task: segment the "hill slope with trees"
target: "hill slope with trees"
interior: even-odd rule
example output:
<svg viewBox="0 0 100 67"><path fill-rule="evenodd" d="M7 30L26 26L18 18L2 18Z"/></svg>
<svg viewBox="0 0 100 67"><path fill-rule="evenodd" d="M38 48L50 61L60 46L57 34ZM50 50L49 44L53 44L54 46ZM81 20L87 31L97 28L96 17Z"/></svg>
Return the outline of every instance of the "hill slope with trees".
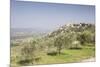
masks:
<svg viewBox="0 0 100 67"><path fill-rule="evenodd" d="M30 42L25 41L25 42L18 43L17 46L11 46L11 64L14 65L27 65L44 64L61 63L78 62L84 59L92 57L95 57L95 26L94 24L84 23L74 23L72 24L67 24L60 27L56 30L50 33L49 33L42 37L42 36L39 38L37 38L30 40Z"/></svg>

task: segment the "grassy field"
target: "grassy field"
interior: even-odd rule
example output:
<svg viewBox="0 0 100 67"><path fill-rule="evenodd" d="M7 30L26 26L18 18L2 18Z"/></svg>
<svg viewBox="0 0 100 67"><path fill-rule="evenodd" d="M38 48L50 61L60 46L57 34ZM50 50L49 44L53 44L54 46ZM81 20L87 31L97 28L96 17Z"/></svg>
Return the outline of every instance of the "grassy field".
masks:
<svg viewBox="0 0 100 67"><path fill-rule="evenodd" d="M48 64L61 63L68 63L79 62L83 60L84 59L86 59L91 58L95 56L95 51L94 47L84 47L83 49L79 49L77 50L73 49L73 50L68 49L66 50L62 50L62 54L53 56L49 56L45 54L40 56L42 56L42 57L40 61L35 64Z"/></svg>
<svg viewBox="0 0 100 67"><path fill-rule="evenodd" d="M33 63L35 64L32 65L43 64L52 64L65 63L72 63L81 62L82 60L91 58L95 57L95 47L91 46L92 47L86 47L88 46L84 47L81 49L76 49L78 50L74 49L65 49L61 51L63 52L59 55L53 55L55 56L48 55L45 53L41 52L41 54L39 56L42 58L38 61ZM14 62L10 64L14 65L12 64L16 65L20 65L16 63L17 61L17 60ZM31 64L30 63L30 65L31 65Z"/></svg>

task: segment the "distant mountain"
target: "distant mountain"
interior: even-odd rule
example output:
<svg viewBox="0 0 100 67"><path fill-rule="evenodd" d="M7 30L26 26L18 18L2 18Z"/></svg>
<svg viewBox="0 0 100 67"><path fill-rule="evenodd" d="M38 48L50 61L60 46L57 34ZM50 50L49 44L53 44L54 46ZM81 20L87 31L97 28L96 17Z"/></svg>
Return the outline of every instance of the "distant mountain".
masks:
<svg viewBox="0 0 100 67"><path fill-rule="evenodd" d="M46 30L42 29L38 29L26 28L11 28L11 40L14 39L21 39L29 37L33 37L32 36L34 37L44 35L48 33L49 32L51 31L44 29Z"/></svg>

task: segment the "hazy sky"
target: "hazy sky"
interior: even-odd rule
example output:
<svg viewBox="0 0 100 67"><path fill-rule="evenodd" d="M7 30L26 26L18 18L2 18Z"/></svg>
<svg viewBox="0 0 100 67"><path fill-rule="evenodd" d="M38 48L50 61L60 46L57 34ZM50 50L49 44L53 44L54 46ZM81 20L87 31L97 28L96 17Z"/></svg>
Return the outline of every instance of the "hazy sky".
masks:
<svg viewBox="0 0 100 67"><path fill-rule="evenodd" d="M53 29L57 27L59 25L63 25L69 23L70 21L87 22L95 22L95 6L83 5L78 5L64 4L44 3L35 2L31 2L17 1L11 0L11 28L34 28L49 29Z"/></svg>

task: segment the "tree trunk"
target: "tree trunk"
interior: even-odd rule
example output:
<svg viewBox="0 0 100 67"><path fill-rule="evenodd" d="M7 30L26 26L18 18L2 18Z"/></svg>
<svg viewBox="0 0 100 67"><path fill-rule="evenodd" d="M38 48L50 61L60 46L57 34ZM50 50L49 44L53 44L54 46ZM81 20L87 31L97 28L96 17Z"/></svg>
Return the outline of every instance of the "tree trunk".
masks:
<svg viewBox="0 0 100 67"><path fill-rule="evenodd" d="M61 46L59 46L58 49L58 53L60 56L61 52Z"/></svg>

